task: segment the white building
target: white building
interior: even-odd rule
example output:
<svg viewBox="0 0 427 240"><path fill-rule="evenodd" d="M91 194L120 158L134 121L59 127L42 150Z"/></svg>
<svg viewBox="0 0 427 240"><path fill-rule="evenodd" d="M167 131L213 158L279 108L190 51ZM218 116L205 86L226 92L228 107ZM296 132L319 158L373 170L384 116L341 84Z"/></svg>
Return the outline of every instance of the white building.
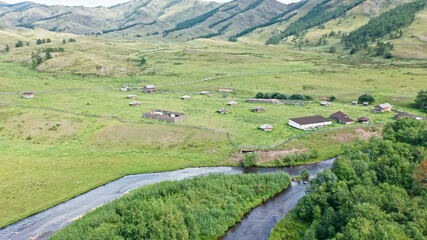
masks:
<svg viewBox="0 0 427 240"><path fill-rule="evenodd" d="M315 115L313 116L312 116L296 118L289 119L289 125L296 128L303 130L311 130L327 126L332 125L332 120L326 118L319 115Z"/></svg>

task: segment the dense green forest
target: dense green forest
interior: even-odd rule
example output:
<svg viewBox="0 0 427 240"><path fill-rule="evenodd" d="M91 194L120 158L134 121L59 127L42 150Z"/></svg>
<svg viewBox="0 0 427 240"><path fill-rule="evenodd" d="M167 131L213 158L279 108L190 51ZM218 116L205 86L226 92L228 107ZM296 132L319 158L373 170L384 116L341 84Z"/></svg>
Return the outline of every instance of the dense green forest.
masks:
<svg viewBox="0 0 427 240"><path fill-rule="evenodd" d="M365 1L363 0L356 0L350 4L338 7L330 11L331 6L327 4L332 0L325 0L314 8L304 16L292 23L282 32L278 35L273 36L267 40L266 44L277 44L283 39L289 36L294 35L298 36L304 33L306 30L319 25L328 21L334 19L343 15L348 11L358 5Z"/></svg>
<svg viewBox="0 0 427 240"><path fill-rule="evenodd" d="M296 208L291 212L276 226L271 235L271 239L335 239L339 240L364 239L424 239L427 235L427 192L426 188L427 160L427 122L404 118L386 126L383 132L383 139L373 138L369 142L359 141L353 146L343 146L344 154L335 161L332 170L327 169L312 180L307 191L307 195L300 200Z"/></svg>
<svg viewBox="0 0 427 240"><path fill-rule="evenodd" d="M343 40L347 48L351 48L355 47L360 49L364 43L374 42L377 39L383 37L411 24L415 18L415 13L421 10L425 7L425 0L418 0L416 1L407 3L400 5L393 9L382 14L377 17L373 18L365 25L359 28L352 32L348 36L344 36Z"/></svg>
<svg viewBox="0 0 427 240"><path fill-rule="evenodd" d="M290 184L289 174L282 172L272 174L218 175L205 176L179 181L169 181L156 184L135 190L124 196L87 214L82 218L76 221L55 235L52 239L154 239L158 240L165 239L216 239L222 236L226 230L240 220L244 214L257 205L280 192Z"/></svg>

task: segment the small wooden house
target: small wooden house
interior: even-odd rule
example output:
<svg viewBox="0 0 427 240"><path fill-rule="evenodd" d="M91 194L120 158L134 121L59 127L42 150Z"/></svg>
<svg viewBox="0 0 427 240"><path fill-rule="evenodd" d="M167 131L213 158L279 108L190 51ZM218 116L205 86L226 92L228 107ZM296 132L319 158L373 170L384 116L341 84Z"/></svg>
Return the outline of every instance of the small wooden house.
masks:
<svg viewBox="0 0 427 240"><path fill-rule="evenodd" d="M34 97L34 93L32 92L24 92L22 95L23 98L33 98Z"/></svg>
<svg viewBox="0 0 427 240"><path fill-rule="evenodd" d="M363 102L363 106L369 106L369 102Z"/></svg>
<svg viewBox="0 0 427 240"><path fill-rule="evenodd" d="M259 128L264 131L272 131L273 129L273 127L272 126L268 124L265 124L259 127Z"/></svg>
<svg viewBox="0 0 427 240"><path fill-rule="evenodd" d="M369 123L370 119L364 116L361 117L356 120L360 123Z"/></svg>
<svg viewBox="0 0 427 240"><path fill-rule="evenodd" d="M356 101L352 101L352 105L358 105L358 102Z"/></svg>
<svg viewBox="0 0 427 240"><path fill-rule="evenodd" d="M229 106L234 106L238 105L238 103L234 101L231 101L229 102L228 103Z"/></svg>
<svg viewBox="0 0 427 240"><path fill-rule="evenodd" d="M324 101L319 104L322 106L330 107L331 105L331 103L327 101Z"/></svg>
<svg viewBox="0 0 427 240"><path fill-rule="evenodd" d="M391 111L392 107L389 103L383 103L385 104L381 104L375 107L375 111L378 112L380 112Z"/></svg>
<svg viewBox="0 0 427 240"><path fill-rule="evenodd" d="M204 91L200 92L200 95L211 95L211 93L207 91Z"/></svg>
<svg viewBox="0 0 427 240"><path fill-rule="evenodd" d="M181 99L185 100L189 100L192 98L190 96L186 95L184 96L182 96Z"/></svg>
<svg viewBox="0 0 427 240"><path fill-rule="evenodd" d="M137 101L133 101L128 105L133 106L139 106L140 104L141 103Z"/></svg>
<svg viewBox="0 0 427 240"><path fill-rule="evenodd" d="M130 99L135 99L137 96L133 94L131 94L126 97Z"/></svg>
<svg viewBox="0 0 427 240"><path fill-rule="evenodd" d="M148 93L152 93L156 92L156 86L152 85L146 85L145 87L144 85L143 92Z"/></svg>
<svg viewBox="0 0 427 240"><path fill-rule="evenodd" d="M415 117L407 112L401 112L397 114L396 114L394 118L394 119L398 120L397 119L406 117L409 118L415 118Z"/></svg>
<svg viewBox="0 0 427 240"><path fill-rule="evenodd" d="M252 108L252 112L264 112L265 110L263 107L259 106L255 108Z"/></svg>
<svg viewBox="0 0 427 240"><path fill-rule="evenodd" d="M222 108L217 111L217 112L221 114L224 114L229 112L229 110L225 108Z"/></svg>

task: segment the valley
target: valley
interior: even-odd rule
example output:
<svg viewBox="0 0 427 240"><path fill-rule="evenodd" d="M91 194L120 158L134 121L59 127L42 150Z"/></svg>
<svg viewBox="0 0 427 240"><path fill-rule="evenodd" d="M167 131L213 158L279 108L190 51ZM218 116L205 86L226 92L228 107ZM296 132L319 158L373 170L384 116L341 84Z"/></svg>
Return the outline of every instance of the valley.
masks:
<svg viewBox="0 0 427 240"><path fill-rule="evenodd" d="M94 8L58 6L24 5L18 10L0 3L0 48L6 47L0 55L0 228L127 175L169 171L192 167L235 166L242 165L249 151L258 157L252 165L260 167L292 166L317 162L347 153L348 148L372 138L383 139L383 129L401 120L394 120L396 113L406 112L420 119L427 118L425 109L415 106L414 101L427 86L426 8L417 9L410 24L379 38L354 52L358 45L346 46L343 35L349 34L384 13L410 1L362 1L349 7L350 1L310 1L288 4L271 1L236 1L224 3L191 1L141 1L137 0L111 7ZM332 119L332 124L319 130L305 131L289 126L288 121L293 118L318 115L328 118L339 110L353 118L355 124L343 125ZM308 96L301 105L247 102L260 93L287 97L284 103L299 96ZM173 123L144 118L144 112L163 110L186 114L185 120ZM298 20L317 21L313 26L285 36L286 29ZM343 13L325 21L310 17L323 5L327 7L321 13L343 9ZM358 99L363 93L373 96L376 101L365 106ZM376 105L390 103L394 111L374 112ZM376 55L382 41L392 56ZM156 92L147 94L142 88L154 84ZM282 229L275 230L274 236L282 240L284 227L282 222ZM275 44L265 44L268 40L283 34ZM272 131L259 130L263 124L272 125ZM369 124L356 122L362 116L369 118ZM34 98L22 98L24 92L33 92ZM299 156L304 152L316 153L311 157ZM332 106L326 107L320 104L329 100ZM217 112L222 108L229 110L224 115ZM261 112L252 111L259 106L265 109ZM138 101L137 106L129 106L132 101ZM297 221L291 215L286 221ZM231 100L238 103L230 107ZM191 99L182 100L185 95Z"/></svg>

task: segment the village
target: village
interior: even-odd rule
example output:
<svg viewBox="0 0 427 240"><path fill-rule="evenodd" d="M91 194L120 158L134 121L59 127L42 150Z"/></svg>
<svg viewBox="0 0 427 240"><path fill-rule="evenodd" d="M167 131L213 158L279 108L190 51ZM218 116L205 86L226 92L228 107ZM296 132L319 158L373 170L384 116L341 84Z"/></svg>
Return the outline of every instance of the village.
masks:
<svg viewBox="0 0 427 240"><path fill-rule="evenodd" d="M304 131L310 131L322 128L343 125L347 126L356 124L365 125L390 121L404 117L421 119L405 111L399 111L395 109L388 103L383 103L376 105L372 105L368 102L362 102L354 101L346 103L328 101L328 98L320 98L315 101L287 100L255 98L246 98L237 96L232 88L218 88L214 92L206 91L181 95L177 101L177 94L167 92L157 89L155 85L147 85L133 89L125 85L119 88L121 94L131 92L125 98L131 100L128 106L145 109L140 116L147 121L159 121L174 124L180 123L203 127L213 127L217 129L230 131L232 135L236 135L227 125L234 125L237 131L247 131L246 135L254 134L261 135L248 129L256 129L260 132L274 132L278 129L279 133L273 137L274 141L287 137L298 134L295 130ZM206 116L192 112L191 106L202 104ZM34 92L23 92L22 99L30 99L36 97ZM203 101L215 102L218 108L210 108ZM288 108L293 109L285 114L279 114ZM223 126L219 125L222 121L229 123ZM154 104L146 102L155 99ZM165 103L171 100L175 103ZM225 120L222 116L227 116Z"/></svg>

